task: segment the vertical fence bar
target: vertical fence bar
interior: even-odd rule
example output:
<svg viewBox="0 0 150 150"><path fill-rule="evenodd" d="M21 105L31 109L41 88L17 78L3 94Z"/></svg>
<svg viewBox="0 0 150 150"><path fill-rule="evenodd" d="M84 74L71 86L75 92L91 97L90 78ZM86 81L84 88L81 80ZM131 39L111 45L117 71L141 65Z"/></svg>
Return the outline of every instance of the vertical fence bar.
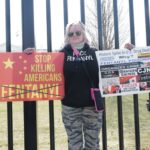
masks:
<svg viewBox="0 0 150 150"><path fill-rule="evenodd" d="M140 150L140 136L139 121L139 113L138 104L139 106L138 101L138 95L136 94L133 95L134 103L134 116L135 132L135 140L136 150ZM130 25L130 31L131 43L134 44L135 44L135 33L134 18L134 13L133 0L129 0L129 9Z"/></svg>
<svg viewBox="0 0 150 150"><path fill-rule="evenodd" d="M6 50L7 52L11 52L11 32L10 19L10 0L6 0L5 3L6 9L5 7L6 15Z"/></svg>
<svg viewBox="0 0 150 150"><path fill-rule="evenodd" d="M134 115L135 129L135 138L136 150L140 150L140 136L139 121L139 113L138 104L139 106L138 101L138 95L136 94L133 95L134 101Z"/></svg>
<svg viewBox="0 0 150 150"><path fill-rule="evenodd" d="M120 150L124 150L124 141L123 126L123 121L122 106L122 97L120 96L117 97L118 103L118 119L119 133L119 148Z"/></svg>
<svg viewBox="0 0 150 150"><path fill-rule="evenodd" d="M66 29L66 25L68 24L68 0L63 0L63 4L64 16L64 33Z"/></svg>
<svg viewBox="0 0 150 150"><path fill-rule="evenodd" d="M28 150L37 150L37 132L36 115L36 102L24 102L24 132L25 142L24 144L25 148L23 149ZM25 49L29 47L35 47L34 34L34 17L33 4L33 0L22 0L22 22L23 44L23 49Z"/></svg>
<svg viewBox="0 0 150 150"><path fill-rule="evenodd" d="M118 119L119 135L119 148L120 150L124 150L124 142L123 127L123 121L122 106L122 97L120 96L117 97L118 107ZM117 0L113 0L114 14L114 25L115 41L115 48L119 48L119 39L118 24L118 11L117 4Z"/></svg>
<svg viewBox="0 0 150 150"><path fill-rule="evenodd" d="M53 101L49 101L49 117L50 133L50 150L55 150L55 131L54 116L54 105ZM52 50L51 34L51 5L50 0L46 0L46 12L47 28L47 44L48 52L51 52Z"/></svg>
<svg viewBox="0 0 150 150"><path fill-rule="evenodd" d="M13 150L13 115L12 106L12 102L7 102L7 118L8 122L7 120L8 124L8 150ZM5 6L6 16L6 50L7 52L11 52L11 33L10 18L10 0L6 0L5 3L6 8Z"/></svg>
<svg viewBox="0 0 150 150"><path fill-rule="evenodd" d="M103 118L102 131L102 140L103 146L103 150L107 150L107 131L106 124L107 126L106 121L106 111L105 98L103 98L104 100L104 108L105 108L103 112Z"/></svg>
<svg viewBox="0 0 150 150"><path fill-rule="evenodd" d="M103 37L102 28L102 9L101 0L97 0L97 13L98 21L97 19L98 23L98 46L99 50L102 50L103 48L103 40L102 35ZM106 112L105 101L105 97L104 100L104 109L105 107L103 114L103 118L102 133L102 139L103 141L102 140L103 146L103 150L107 150L107 136L106 121Z"/></svg>
<svg viewBox="0 0 150 150"><path fill-rule="evenodd" d="M144 0L145 6L145 18L146 32L146 43L149 47L150 43L150 16L149 12L150 14L149 9L149 0Z"/></svg>
<svg viewBox="0 0 150 150"><path fill-rule="evenodd" d="M102 9L101 0L97 0L97 13L98 21L97 19L98 23L98 46L99 50L102 50L103 48L103 40L102 36L103 38L102 27Z"/></svg>
<svg viewBox="0 0 150 150"><path fill-rule="evenodd" d="M129 0L129 11L130 25L130 31L131 43L135 45L135 32L134 19L134 11L133 4L133 0Z"/></svg>
<svg viewBox="0 0 150 150"><path fill-rule="evenodd" d="M80 0L80 8L81 16L81 20L85 25L85 4L84 0Z"/></svg>
<svg viewBox="0 0 150 150"><path fill-rule="evenodd" d="M66 27L66 26L68 23L68 0L63 0L63 4L64 12L64 32Z"/></svg>
<svg viewBox="0 0 150 150"><path fill-rule="evenodd" d="M115 41L115 48L119 48L119 37L118 24L118 13L117 0L113 0L114 16L114 27Z"/></svg>
<svg viewBox="0 0 150 150"><path fill-rule="evenodd" d="M48 52L51 52L52 50L52 46L51 33L51 5L50 1L52 0L46 0L46 14L47 28L47 44Z"/></svg>
<svg viewBox="0 0 150 150"><path fill-rule="evenodd" d="M144 5L145 9L145 19L146 33L146 43L149 47L150 45L150 13L149 4L149 0L144 0L144 3L145 7ZM150 98L150 92L149 94L149 100Z"/></svg>

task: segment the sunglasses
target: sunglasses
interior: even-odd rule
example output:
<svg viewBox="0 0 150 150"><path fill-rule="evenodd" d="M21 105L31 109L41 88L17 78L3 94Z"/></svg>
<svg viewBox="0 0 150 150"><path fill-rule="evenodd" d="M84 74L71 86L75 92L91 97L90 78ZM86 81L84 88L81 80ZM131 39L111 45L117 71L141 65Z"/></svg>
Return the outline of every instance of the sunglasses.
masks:
<svg viewBox="0 0 150 150"><path fill-rule="evenodd" d="M75 31L77 32L70 32L68 33L68 37L73 37L74 33L76 36L80 36L81 34L81 32L79 31Z"/></svg>

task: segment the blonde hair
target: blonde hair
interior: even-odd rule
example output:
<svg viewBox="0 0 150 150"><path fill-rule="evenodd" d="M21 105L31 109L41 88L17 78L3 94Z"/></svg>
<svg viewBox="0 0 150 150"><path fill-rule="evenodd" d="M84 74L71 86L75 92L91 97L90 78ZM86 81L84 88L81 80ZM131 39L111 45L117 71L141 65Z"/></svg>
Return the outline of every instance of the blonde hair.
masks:
<svg viewBox="0 0 150 150"><path fill-rule="evenodd" d="M70 44L69 42L69 38L68 35L69 31L72 26L77 26L78 24L81 28L81 32L83 33L84 41L83 42L87 43L88 45L89 41L86 35L85 30L85 26L82 22L78 21L79 22L74 22L70 24L67 24L65 33L64 42L65 45Z"/></svg>

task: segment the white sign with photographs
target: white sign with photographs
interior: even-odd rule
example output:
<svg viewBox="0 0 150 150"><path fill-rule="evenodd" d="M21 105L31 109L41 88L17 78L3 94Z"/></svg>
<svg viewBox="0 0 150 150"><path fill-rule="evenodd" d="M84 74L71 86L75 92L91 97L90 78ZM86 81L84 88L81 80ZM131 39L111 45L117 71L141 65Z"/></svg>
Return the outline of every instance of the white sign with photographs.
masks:
<svg viewBox="0 0 150 150"><path fill-rule="evenodd" d="M104 97L111 96L115 96L131 94L135 94L147 92L150 92L150 47L146 47L142 48L135 48L131 50L132 51L126 49L108 50L98 51L96 52L96 56L98 61L99 69L99 87L101 91L102 96Z"/></svg>

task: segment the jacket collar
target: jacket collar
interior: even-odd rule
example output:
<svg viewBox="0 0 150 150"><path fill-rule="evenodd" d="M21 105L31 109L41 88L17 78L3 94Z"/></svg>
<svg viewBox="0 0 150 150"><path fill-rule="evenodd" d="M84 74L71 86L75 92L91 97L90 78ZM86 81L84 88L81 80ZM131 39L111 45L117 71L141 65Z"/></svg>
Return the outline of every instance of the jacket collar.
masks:
<svg viewBox="0 0 150 150"><path fill-rule="evenodd" d="M67 50L67 51L71 49L72 49L71 45L69 44L65 46L64 47L63 49ZM90 48L88 44L86 43L85 42L83 49L84 50L89 49Z"/></svg>

